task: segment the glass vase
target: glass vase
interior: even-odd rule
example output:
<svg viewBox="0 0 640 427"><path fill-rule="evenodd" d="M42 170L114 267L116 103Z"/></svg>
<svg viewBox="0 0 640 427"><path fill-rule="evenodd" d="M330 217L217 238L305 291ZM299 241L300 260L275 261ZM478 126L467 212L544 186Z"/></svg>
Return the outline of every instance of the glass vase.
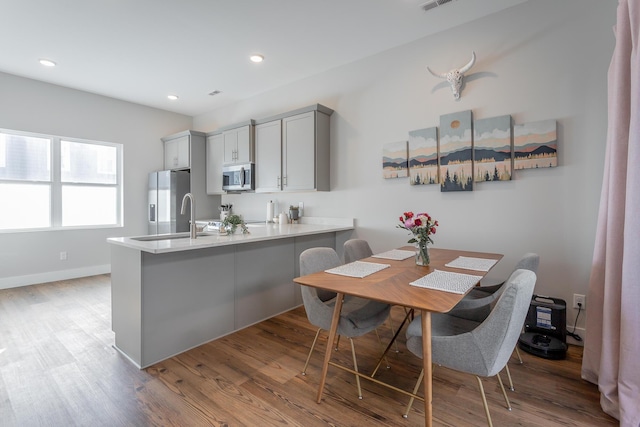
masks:
<svg viewBox="0 0 640 427"><path fill-rule="evenodd" d="M424 266L428 266L430 264L430 260L429 247L427 242L416 242L415 245L415 261L416 265Z"/></svg>

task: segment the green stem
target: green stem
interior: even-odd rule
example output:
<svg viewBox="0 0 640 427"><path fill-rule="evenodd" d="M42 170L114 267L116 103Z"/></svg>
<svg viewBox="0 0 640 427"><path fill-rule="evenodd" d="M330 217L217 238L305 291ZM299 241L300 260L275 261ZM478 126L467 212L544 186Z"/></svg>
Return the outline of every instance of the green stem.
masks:
<svg viewBox="0 0 640 427"><path fill-rule="evenodd" d="M430 257L426 241L425 243L421 242L417 243L418 248L418 252L417 256L421 259L420 260L416 260L416 263L422 265L429 265L430 261Z"/></svg>

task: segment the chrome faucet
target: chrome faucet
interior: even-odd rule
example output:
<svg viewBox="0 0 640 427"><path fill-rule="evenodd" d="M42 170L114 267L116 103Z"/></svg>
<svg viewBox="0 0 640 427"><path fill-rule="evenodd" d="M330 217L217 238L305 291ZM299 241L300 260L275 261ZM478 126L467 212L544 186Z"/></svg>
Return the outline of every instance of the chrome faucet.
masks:
<svg viewBox="0 0 640 427"><path fill-rule="evenodd" d="M181 210L181 214L184 215L186 208L186 202L188 198L191 202L190 207L191 208L190 213L190 239L196 239L197 235L197 230L195 218L195 213L196 209L194 196L190 193L186 193L182 200Z"/></svg>

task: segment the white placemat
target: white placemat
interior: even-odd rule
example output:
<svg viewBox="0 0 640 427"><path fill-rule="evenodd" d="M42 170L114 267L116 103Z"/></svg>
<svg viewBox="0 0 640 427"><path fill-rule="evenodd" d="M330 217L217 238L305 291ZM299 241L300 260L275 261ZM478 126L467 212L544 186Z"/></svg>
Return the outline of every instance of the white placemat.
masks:
<svg viewBox="0 0 640 427"><path fill-rule="evenodd" d="M372 255L372 257L377 258L389 259L394 260L404 260L409 258L415 255L415 252L406 250L393 249L388 251L377 254Z"/></svg>
<svg viewBox="0 0 640 427"><path fill-rule="evenodd" d="M459 294L463 294L472 287L476 285L483 277L472 275L435 270L435 271L409 284L413 286L438 290Z"/></svg>
<svg viewBox="0 0 640 427"><path fill-rule="evenodd" d="M325 271L327 273L340 275L352 277L362 278L387 268L391 266L388 264L382 264L359 261L356 261L351 263L342 265Z"/></svg>
<svg viewBox="0 0 640 427"><path fill-rule="evenodd" d="M498 260L490 259L479 258L469 257L460 256L448 264L445 264L446 267L465 269L480 271L489 271Z"/></svg>

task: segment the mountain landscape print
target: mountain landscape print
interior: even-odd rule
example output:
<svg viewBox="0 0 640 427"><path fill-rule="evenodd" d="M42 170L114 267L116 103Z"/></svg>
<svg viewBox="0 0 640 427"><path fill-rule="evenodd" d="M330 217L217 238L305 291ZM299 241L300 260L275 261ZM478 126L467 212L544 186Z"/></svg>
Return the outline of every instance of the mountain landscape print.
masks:
<svg viewBox="0 0 640 427"><path fill-rule="evenodd" d="M511 115L502 116L478 120L474 121L474 182L493 181L507 181L512 179L512 148Z"/></svg>
<svg viewBox="0 0 640 427"><path fill-rule="evenodd" d="M436 126L435 127L409 131L409 139L408 143L409 149L409 176L411 185L420 185L435 184L439 182L438 171L438 146L437 139L438 135Z"/></svg>
<svg viewBox="0 0 640 427"><path fill-rule="evenodd" d="M557 167L557 128L555 120L544 120L534 122L526 123L514 126L514 170L537 168Z"/></svg>
<svg viewBox="0 0 640 427"><path fill-rule="evenodd" d="M442 192L458 191L473 191L472 136L472 115L471 110L449 114L440 116L440 151L439 155L440 173L440 183Z"/></svg>
<svg viewBox="0 0 640 427"><path fill-rule="evenodd" d="M408 164L407 141L399 141L401 142L388 143L383 145L383 177L386 179L408 177Z"/></svg>

